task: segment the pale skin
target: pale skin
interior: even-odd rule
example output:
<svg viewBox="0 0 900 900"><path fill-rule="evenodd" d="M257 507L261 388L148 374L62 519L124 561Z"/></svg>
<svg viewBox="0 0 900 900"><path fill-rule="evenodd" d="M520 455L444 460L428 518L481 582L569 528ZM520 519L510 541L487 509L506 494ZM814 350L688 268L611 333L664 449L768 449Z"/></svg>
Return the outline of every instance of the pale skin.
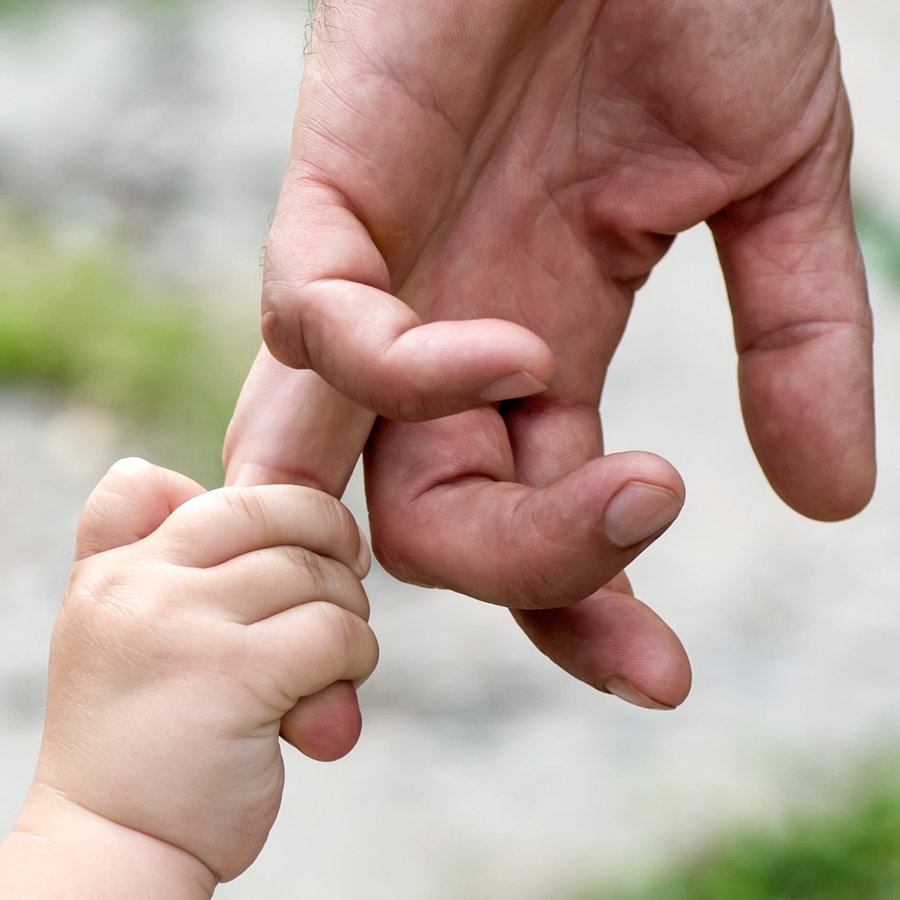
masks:
<svg viewBox="0 0 900 900"><path fill-rule="evenodd" d="M706 221L716 242L734 321L740 399L750 442L774 490L800 513L823 520L847 518L868 503L875 479L870 316L864 270L853 223L848 176L852 131L830 4L822 0L552 0L423 3L419 0L345 0L319 6L304 72L288 169L266 252L263 300L264 346L241 395L226 445L228 478L237 483L296 481L340 493L364 443L373 547L388 570L407 581L448 587L507 607L538 648L578 678L645 706L675 707L690 689L690 667L682 645L661 619L633 597L622 569L663 531L681 507L685 488L669 463L644 451L605 456L599 409L606 372L627 322L634 296L679 232Z"/></svg>
<svg viewBox="0 0 900 900"><path fill-rule="evenodd" d="M188 478L139 460L124 460L112 468L88 500L78 529L76 561L53 633L45 727L35 778L12 832L0 848L0 896L21 900L80 897L191 900L210 897L218 883L234 878L252 863L265 842L280 805L284 775L279 736L311 756L329 760L353 745L360 731L354 688L372 672L378 646L366 622L369 605L360 581L369 567L368 548L351 515L335 498L294 485L222 489L208 493ZM340 721L318 714L314 702L297 705L305 697L346 695L351 699L336 704Z"/></svg>

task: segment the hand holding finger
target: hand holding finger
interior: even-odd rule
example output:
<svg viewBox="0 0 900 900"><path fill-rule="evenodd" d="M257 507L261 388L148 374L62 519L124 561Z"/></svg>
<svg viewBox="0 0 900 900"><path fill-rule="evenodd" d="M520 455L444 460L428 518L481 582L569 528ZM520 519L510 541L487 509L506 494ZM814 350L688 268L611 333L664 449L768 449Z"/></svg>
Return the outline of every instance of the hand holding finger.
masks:
<svg viewBox="0 0 900 900"><path fill-rule="evenodd" d="M314 372L291 369L276 361L263 345L258 354L243 387L226 436L223 454L226 472L226 484L244 486L283 483L313 487L337 497L341 496L358 460L375 418L373 413L360 407L331 387Z"/></svg>
<svg viewBox="0 0 900 900"><path fill-rule="evenodd" d="M276 361L263 345L245 383L226 436L224 455L227 484L241 486L281 483L314 487L338 497L343 493L374 422L374 415L341 395L314 372L293 370ZM335 760L349 752L360 738L361 716L355 689L350 683L338 681L312 696L302 699L282 717L282 732L286 740L309 757L322 760Z"/></svg>
<svg viewBox="0 0 900 900"><path fill-rule="evenodd" d="M258 622L297 606L316 601L328 602L341 607L367 622L369 615L369 602L359 576L343 563L300 546L282 545L242 554L213 567L194 570L188 582L196 587L194 606L220 618L247 625Z"/></svg>
<svg viewBox="0 0 900 900"><path fill-rule="evenodd" d="M535 609L566 606L592 593L612 578L671 523L681 509L684 488L680 478L668 463L651 454L631 453L593 459L542 488L518 482L503 422L497 412L484 409L433 422L408 425L384 422L378 427L367 450L367 483L374 550L389 572L414 583L450 588L506 607Z"/></svg>
<svg viewBox="0 0 900 900"><path fill-rule="evenodd" d="M330 557L346 566L361 579L368 572L369 556L367 543L350 513L338 500L320 491L295 485L263 485L253 488L226 487L200 495L176 510L150 538L153 549L168 561L177 565L199 568L213 567L247 553L282 546L298 547Z"/></svg>
<svg viewBox="0 0 900 900"><path fill-rule="evenodd" d="M313 601L292 608L249 626L247 634L248 645L261 662L257 687L260 695L276 714L275 718L279 720L294 707L298 700L311 696L337 682L362 683L374 669L378 656L377 642L372 631L363 619L335 604L319 601Z"/></svg>

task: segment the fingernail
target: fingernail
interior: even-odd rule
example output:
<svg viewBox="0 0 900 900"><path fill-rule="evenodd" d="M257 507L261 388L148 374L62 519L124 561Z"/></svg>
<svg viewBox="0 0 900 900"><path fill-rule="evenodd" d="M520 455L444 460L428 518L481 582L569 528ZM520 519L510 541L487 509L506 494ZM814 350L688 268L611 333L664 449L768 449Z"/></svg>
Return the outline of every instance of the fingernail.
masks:
<svg viewBox="0 0 900 900"><path fill-rule="evenodd" d="M266 474L264 468L254 463L242 463L238 466L227 466L224 484L241 487L255 486L270 483L275 479L265 477Z"/></svg>
<svg viewBox="0 0 900 900"><path fill-rule="evenodd" d="M526 371L522 370L502 377L486 388L481 395L481 399L488 403L492 403L527 396L547 390L547 385L537 379Z"/></svg>
<svg viewBox="0 0 900 900"><path fill-rule="evenodd" d="M639 707L656 710L673 710L674 706L651 699L636 689L626 680L615 677L607 680L603 686L604 690L624 701Z"/></svg>
<svg viewBox="0 0 900 900"><path fill-rule="evenodd" d="M648 538L673 521L681 510L682 503L678 496L668 489L655 485L632 481L623 486L608 502L604 514L604 526L606 535L611 544L622 549L631 547Z"/></svg>
<svg viewBox="0 0 900 900"><path fill-rule="evenodd" d="M144 473L148 467L153 467L146 459L136 456L122 458L118 460L111 466L109 471L116 471L125 474Z"/></svg>
<svg viewBox="0 0 900 900"><path fill-rule="evenodd" d="M361 579L365 577L368 573L371 565L371 554L367 540L361 530L359 536L360 541L359 550L354 571L357 576Z"/></svg>

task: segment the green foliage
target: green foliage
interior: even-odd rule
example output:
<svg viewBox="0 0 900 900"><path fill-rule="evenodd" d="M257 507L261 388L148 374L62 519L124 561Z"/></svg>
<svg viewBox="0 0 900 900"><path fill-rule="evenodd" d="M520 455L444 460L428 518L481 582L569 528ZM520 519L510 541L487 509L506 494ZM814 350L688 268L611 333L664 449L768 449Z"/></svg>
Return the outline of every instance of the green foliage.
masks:
<svg viewBox="0 0 900 900"><path fill-rule="evenodd" d="M893 289L900 291L900 223L878 203L869 198L856 196L854 206L855 220L867 263L872 270L878 272Z"/></svg>
<svg viewBox="0 0 900 900"><path fill-rule="evenodd" d="M204 480L217 473L222 437L250 359L255 335L234 335L204 312L196 298L164 296L136 285L123 268L99 252L64 254L36 235L24 237L20 229L5 235L0 260L0 383L40 384L115 412L126 424L165 446L175 457L171 464L200 467Z"/></svg>
<svg viewBox="0 0 900 900"><path fill-rule="evenodd" d="M725 835L716 843L671 871L663 872L645 882L621 888L597 887L578 895L581 900L861 900L892 900L900 896L900 779L888 769L853 792L845 806L821 815L798 815L779 828L767 831L748 831Z"/></svg>
<svg viewBox="0 0 900 900"><path fill-rule="evenodd" d="M0 0L0 18L8 18L15 17L21 19L41 17L52 11L65 5L65 0ZM165 11L183 8L194 4L197 0L95 0L95 2L104 2L111 6L131 10L137 13Z"/></svg>

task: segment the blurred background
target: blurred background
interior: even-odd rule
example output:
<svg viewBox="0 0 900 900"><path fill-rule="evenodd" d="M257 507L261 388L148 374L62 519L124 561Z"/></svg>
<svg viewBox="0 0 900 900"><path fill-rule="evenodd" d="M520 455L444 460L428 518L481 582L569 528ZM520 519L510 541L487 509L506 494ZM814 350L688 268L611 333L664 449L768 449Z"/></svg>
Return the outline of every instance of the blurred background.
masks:
<svg viewBox="0 0 900 900"><path fill-rule="evenodd" d="M361 693L366 726L358 748L345 760L324 766L290 753L283 813L257 865L216 895L232 900L314 897L324 900L598 900L602 898L891 898L900 896L900 653L900 460L900 168L898 123L900 7L882 0L837 0L836 14L857 129L855 189L875 313L880 484L870 508L848 523L824 525L803 520L776 500L756 467L739 419L728 314L710 240L702 229L682 236L641 295L606 391L605 422L610 450L646 448L670 458L687 480L689 502L674 528L630 570L637 592L678 630L693 660L696 683L687 704L669 715L634 709L571 680L533 650L505 612L452 594L403 586L376 570L367 583L383 661ZM306 7L287 0L111 0L105 3L0 0L0 760L0 829L10 826L27 787L39 746L48 636L70 563L76 518L91 487L116 457L137 453L216 485L223 429L258 340L259 258L284 168L307 23ZM358 478L346 500L365 517Z"/></svg>

